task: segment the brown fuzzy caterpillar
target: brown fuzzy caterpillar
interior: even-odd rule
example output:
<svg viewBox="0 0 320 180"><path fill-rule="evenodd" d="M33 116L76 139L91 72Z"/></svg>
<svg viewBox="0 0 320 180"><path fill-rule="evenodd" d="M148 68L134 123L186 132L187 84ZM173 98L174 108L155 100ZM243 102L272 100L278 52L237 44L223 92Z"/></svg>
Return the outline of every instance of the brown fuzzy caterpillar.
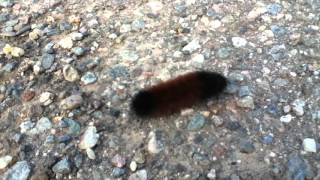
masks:
<svg viewBox="0 0 320 180"><path fill-rule="evenodd" d="M156 117L173 114L185 108L191 107L195 104L208 99L209 98L219 95L226 88L227 84L227 79L223 75L213 72L197 71L178 76L179 77L158 84L140 91L133 97L131 104L131 108L136 115L140 117Z"/></svg>

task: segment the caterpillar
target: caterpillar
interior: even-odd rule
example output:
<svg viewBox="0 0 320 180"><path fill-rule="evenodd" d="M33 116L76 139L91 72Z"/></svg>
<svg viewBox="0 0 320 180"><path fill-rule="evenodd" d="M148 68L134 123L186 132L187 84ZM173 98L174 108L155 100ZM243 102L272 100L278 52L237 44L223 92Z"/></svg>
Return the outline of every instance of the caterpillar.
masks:
<svg viewBox="0 0 320 180"><path fill-rule="evenodd" d="M197 103L204 101L212 97L217 96L224 91L227 85L227 78L220 74L215 72L201 71L195 71L197 72L192 72L179 76L175 78L138 91L133 97L130 105L132 110L137 116L142 118L149 117L157 117L174 114L182 110L183 109L191 107Z"/></svg>

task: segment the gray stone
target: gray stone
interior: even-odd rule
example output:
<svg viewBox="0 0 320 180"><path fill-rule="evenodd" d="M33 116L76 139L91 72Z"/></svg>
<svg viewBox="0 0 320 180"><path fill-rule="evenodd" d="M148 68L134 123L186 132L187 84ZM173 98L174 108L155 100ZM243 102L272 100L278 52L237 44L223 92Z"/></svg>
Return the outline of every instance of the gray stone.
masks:
<svg viewBox="0 0 320 180"><path fill-rule="evenodd" d="M120 168L116 167L112 170L112 176L115 177L120 177L126 173L126 170L124 168Z"/></svg>
<svg viewBox="0 0 320 180"><path fill-rule="evenodd" d="M147 180L147 171L145 169L141 169L143 170L140 170L135 173L133 173L133 174L129 176L128 180Z"/></svg>
<svg viewBox="0 0 320 180"><path fill-rule="evenodd" d="M274 60L278 61L284 59L288 56L288 53L284 44L280 45L276 45L271 48L269 52L269 53L272 57Z"/></svg>
<svg viewBox="0 0 320 180"><path fill-rule="evenodd" d="M276 37L280 37L285 35L287 32L287 30L283 27L275 25L271 25L271 30L275 35Z"/></svg>
<svg viewBox="0 0 320 180"><path fill-rule="evenodd" d="M5 12L4 13L0 13L0 22L2 23L8 20L9 18L9 13Z"/></svg>
<svg viewBox="0 0 320 180"><path fill-rule="evenodd" d="M39 120L38 121L35 127L35 128L32 129L27 133L33 135L42 133L52 128L52 124L50 120L48 119L50 118L44 117L43 117Z"/></svg>
<svg viewBox="0 0 320 180"><path fill-rule="evenodd" d="M113 78L121 77L125 77L129 75L128 68L126 66L118 64L119 65L116 65L112 66L110 70L109 71L109 75Z"/></svg>
<svg viewBox="0 0 320 180"><path fill-rule="evenodd" d="M232 131L235 131L239 129L240 127L241 129L241 124L237 121L228 121L226 124L226 128Z"/></svg>
<svg viewBox="0 0 320 180"><path fill-rule="evenodd" d="M182 51L185 52L189 53L189 54L195 51L196 50L201 48L201 46L198 40L196 39L193 40L187 44L187 45L183 47Z"/></svg>
<svg viewBox="0 0 320 180"><path fill-rule="evenodd" d="M204 126L205 122L205 117L202 115L198 113L199 114L194 115L191 119L187 127L187 128L189 131L198 130L202 128Z"/></svg>
<svg viewBox="0 0 320 180"><path fill-rule="evenodd" d="M78 80L79 78L80 80L80 76L77 70L77 68L76 70L73 66L69 65L67 65L63 67L63 72L64 78L68 81L73 82Z"/></svg>
<svg viewBox="0 0 320 180"><path fill-rule="evenodd" d="M303 116L304 114L304 108L305 104L306 104L304 100L299 99L295 99L297 100L293 101L291 105L292 105L292 109L294 113L298 116Z"/></svg>
<svg viewBox="0 0 320 180"><path fill-rule="evenodd" d="M126 33L131 31L131 25L129 24L122 24L120 28L120 33Z"/></svg>
<svg viewBox="0 0 320 180"><path fill-rule="evenodd" d="M144 21L139 19L140 20L134 20L131 24L132 30L137 31L138 31L144 28L145 26L145 22Z"/></svg>
<svg viewBox="0 0 320 180"><path fill-rule="evenodd" d="M0 157L0 170L6 168L8 165L12 160L13 159L12 156L8 155Z"/></svg>
<svg viewBox="0 0 320 180"><path fill-rule="evenodd" d="M229 79L234 81L241 82L244 80L244 75L240 73L238 73L232 72L234 73L230 73L229 78Z"/></svg>
<svg viewBox="0 0 320 180"><path fill-rule="evenodd" d="M309 164L297 154L291 154L289 157L289 159L287 165L286 179L300 180L307 179L311 179L315 176Z"/></svg>
<svg viewBox="0 0 320 180"><path fill-rule="evenodd" d="M254 152L255 150L255 148L252 142L248 140L241 140L239 144L240 148L240 152L249 154Z"/></svg>
<svg viewBox="0 0 320 180"><path fill-rule="evenodd" d="M276 87L283 87L287 85L289 83L288 80L280 78L277 79L273 82Z"/></svg>
<svg viewBox="0 0 320 180"><path fill-rule="evenodd" d="M10 20L5 23L6 26L8 26L12 27L18 24L19 22L19 20L17 19L13 19L15 20ZM1 0L0 2L1 3ZM1 5L2 4L0 4L0 5Z"/></svg>
<svg viewBox="0 0 320 180"><path fill-rule="evenodd" d="M122 156L118 154L116 154L112 159L111 161L114 166L121 168L125 166L126 165L126 161L125 157Z"/></svg>
<svg viewBox="0 0 320 180"><path fill-rule="evenodd" d="M1 71L3 71L8 72L8 73L13 71L16 66L16 63L8 63L3 67L2 67Z"/></svg>
<svg viewBox="0 0 320 180"><path fill-rule="evenodd" d="M67 174L71 172L71 168L70 163L67 157L64 158L55 164L52 169L54 173L65 174Z"/></svg>
<svg viewBox="0 0 320 180"><path fill-rule="evenodd" d="M53 135L48 135L46 138L45 143L50 144L54 143L55 141L55 136Z"/></svg>
<svg viewBox="0 0 320 180"><path fill-rule="evenodd" d="M35 126L35 123L34 123L29 120L25 121L20 124L20 131L21 133L25 133L30 130Z"/></svg>
<svg viewBox="0 0 320 180"><path fill-rule="evenodd" d="M60 106L61 109L66 110L71 110L77 108L81 106L83 102L83 97L82 99L81 95L72 95L68 97L61 101Z"/></svg>
<svg viewBox="0 0 320 180"><path fill-rule="evenodd" d="M41 66L45 69L49 69L53 64L55 59L54 55L50 54L44 54L41 59Z"/></svg>
<svg viewBox="0 0 320 180"><path fill-rule="evenodd" d="M72 38L68 36L66 37L65 37L58 42L59 46L63 48L64 49L71 49L72 48L74 44L72 39L70 39Z"/></svg>
<svg viewBox="0 0 320 180"><path fill-rule="evenodd" d="M249 86L241 86L239 89L239 94L238 92L239 97L242 97L251 95L251 92Z"/></svg>
<svg viewBox="0 0 320 180"><path fill-rule="evenodd" d="M88 21L87 24L90 28L96 28L99 24L99 23L97 19L92 19Z"/></svg>
<svg viewBox="0 0 320 180"><path fill-rule="evenodd" d="M72 25L69 23L65 21L62 21L59 25L60 30L63 31L68 31L72 29Z"/></svg>
<svg viewBox="0 0 320 180"><path fill-rule="evenodd" d="M277 15L280 11L281 13L282 7L280 4L275 3L268 5L266 8L268 13L272 15Z"/></svg>
<svg viewBox="0 0 320 180"><path fill-rule="evenodd" d="M132 50L124 50L122 51L121 51L119 55L120 55L120 57L124 60L132 61L133 62L138 60L139 59L139 55L137 54L138 53Z"/></svg>
<svg viewBox="0 0 320 180"><path fill-rule="evenodd" d="M53 48L55 44L53 42L49 42L48 45L47 43L43 49L43 52L49 54L50 54L54 53L54 49Z"/></svg>
<svg viewBox="0 0 320 180"><path fill-rule="evenodd" d="M252 109L254 109L254 101L252 97L250 96L247 96L243 97L237 101L237 105L240 107Z"/></svg>
<svg viewBox="0 0 320 180"><path fill-rule="evenodd" d="M68 127L68 132L66 132L70 135L76 136L79 135L81 128L80 124L77 122L71 119L67 118L63 118L63 121L67 123Z"/></svg>
<svg viewBox="0 0 320 180"><path fill-rule="evenodd" d="M148 138L149 136L148 146L147 148L149 153L153 154L157 154L163 150L164 146L162 142L161 141L160 137L160 133L156 131L157 132L152 131L151 133L150 131Z"/></svg>
<svg viewBox="0 0 320 180"><path fill-rule="evenodd" d="M310 138L305 138L303 141L303 146L305 151L310 152L316 153L317 152L317 148L316 141L314 139Z"/></svg>
<svg viewBox="0 0 320 180"><path fill-rule="evenodd" d="M82 40L84 35L81 33L78 32L74 32L70 34L71 39L75 41L78 41Z"/></svg>
<svg viewBox="0 0 320 180"><path fill-rule="evenodd" d="M99 134L97 134L97 131L95 126L89 126L85 132L84 133L81 139L79 146L80 149L88 149L94 147L97 143L99 138Z"/></svg>
<svg viewBox="0 0 320 180"><path fill-rule="evenodd" d="M213 122L216 127L218 127L222 126L224 122L223 118L218 117L220 116L213 115L212 118Z"/></svg>
<svg viewBox="0 0 320 180"><path fill-rule="evenodd" d="M280 121L284 123L288 123L291 122L292 118L293 118L291 114L288 114L280 117Z"/></svg>
<svg viewBox="0 0 320 180"><path fill-rule="evenodd" d="M84 55L85 51L85 49L81 47L74 47L73 49L72 47L72 51L76 56L80 56Z"/></svg>
<svg viewBox="0 0 320 180"><path fill-rule="evenodd" d="M57 137L57 142L60 143L67 143L72 140L72 137L68 135L62 135Z"/></svg>
<svg viewBox="0 0 320 180"><path fill-rule="evenodd" d="M220 48L217 52L217 54L218 58L223 59L225 59L229 57L230 55L231 49L229 48Z"/></svg>
<svg viewBox="0 0 320 180"><path fill-rule="evenodd" d="M84 84L85 85L91 84L96 82L97 80L97 79L96 75L92 72L86 72L81 78L81 80Z"/></svg>
<svg viewBox="0 0 320 180"><path fill-rule="evenodd" d="M234 47L238 48L243 47L247 45L247 40L243 38L239 37L232 37L232 43Z"/></svg>
<svg viewBox="0 0 320 180"><path fill-rule="evenodd" d="M27 180L31 171L31 168L28 162L26 161L20 161L16 163L14 163L16 164L9 169L9 170L5 172L3 176L3 180Z"/></svg>

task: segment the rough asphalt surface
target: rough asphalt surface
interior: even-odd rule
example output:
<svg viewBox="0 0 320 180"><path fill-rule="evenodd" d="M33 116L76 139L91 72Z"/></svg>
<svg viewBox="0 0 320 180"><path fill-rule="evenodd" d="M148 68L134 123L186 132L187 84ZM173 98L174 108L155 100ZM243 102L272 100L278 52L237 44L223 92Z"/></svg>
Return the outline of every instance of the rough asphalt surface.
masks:
<svg viewBox="0 0 320 180"><path fill-rule="evenodd" d="M223 180L290 179L320 179L320 0L297 0L293 1L273 0L229 0L178 0L174 1L136 0L26 0L22 1L0 0L0 176L0 180L92 179L96 180L119 179L139 180L154 179L219 179ZM169 117L151 119L140 121L129 110L131 97L140 89L194 70L216 71L225 75L231 82L223 95Z"/></svg>

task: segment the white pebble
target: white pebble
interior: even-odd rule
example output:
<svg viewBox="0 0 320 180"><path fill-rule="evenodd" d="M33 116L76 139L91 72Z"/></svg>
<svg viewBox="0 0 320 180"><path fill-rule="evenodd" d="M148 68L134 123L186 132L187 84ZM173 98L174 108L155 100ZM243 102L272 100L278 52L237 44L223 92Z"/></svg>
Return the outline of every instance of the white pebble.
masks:
<svg viewBox="0 0 320 180"><path fill-rule="evenodd" d="M291 122L291 121L293 117L289 114L288 115L282 116L280 117L280 121L284 123L288 123Z"/></svg>
<svg viewBox="0 0 320 180"><path fill-rule="evenodd" d="M7 167L8 165L12 160L13 159L12 156L6 155L7 156L0 157L0 169L3 169Z"/></svg>
<svg viewBox="0 0 320 180"><path fill-rule="evenodd" d="M247 45L247 40L243 38L239 37L232 37L232 42L233 46L239 48L239 47L243 47Z"/></svg>
<svg viewBox="0 0 320 180"><path fill-rule="evenodd" d="M130 164L130 169L132 172L136 171L137 167L137 163L134 161L133 160Z"/></svg>
<svg viewBox="0 0 320 180"><path fill-rule="evenodd" d="M303 146L305 151L310 152L314 152L315 154L317 149L315 140L311 138L305 138L303 141Z"/></svg>

